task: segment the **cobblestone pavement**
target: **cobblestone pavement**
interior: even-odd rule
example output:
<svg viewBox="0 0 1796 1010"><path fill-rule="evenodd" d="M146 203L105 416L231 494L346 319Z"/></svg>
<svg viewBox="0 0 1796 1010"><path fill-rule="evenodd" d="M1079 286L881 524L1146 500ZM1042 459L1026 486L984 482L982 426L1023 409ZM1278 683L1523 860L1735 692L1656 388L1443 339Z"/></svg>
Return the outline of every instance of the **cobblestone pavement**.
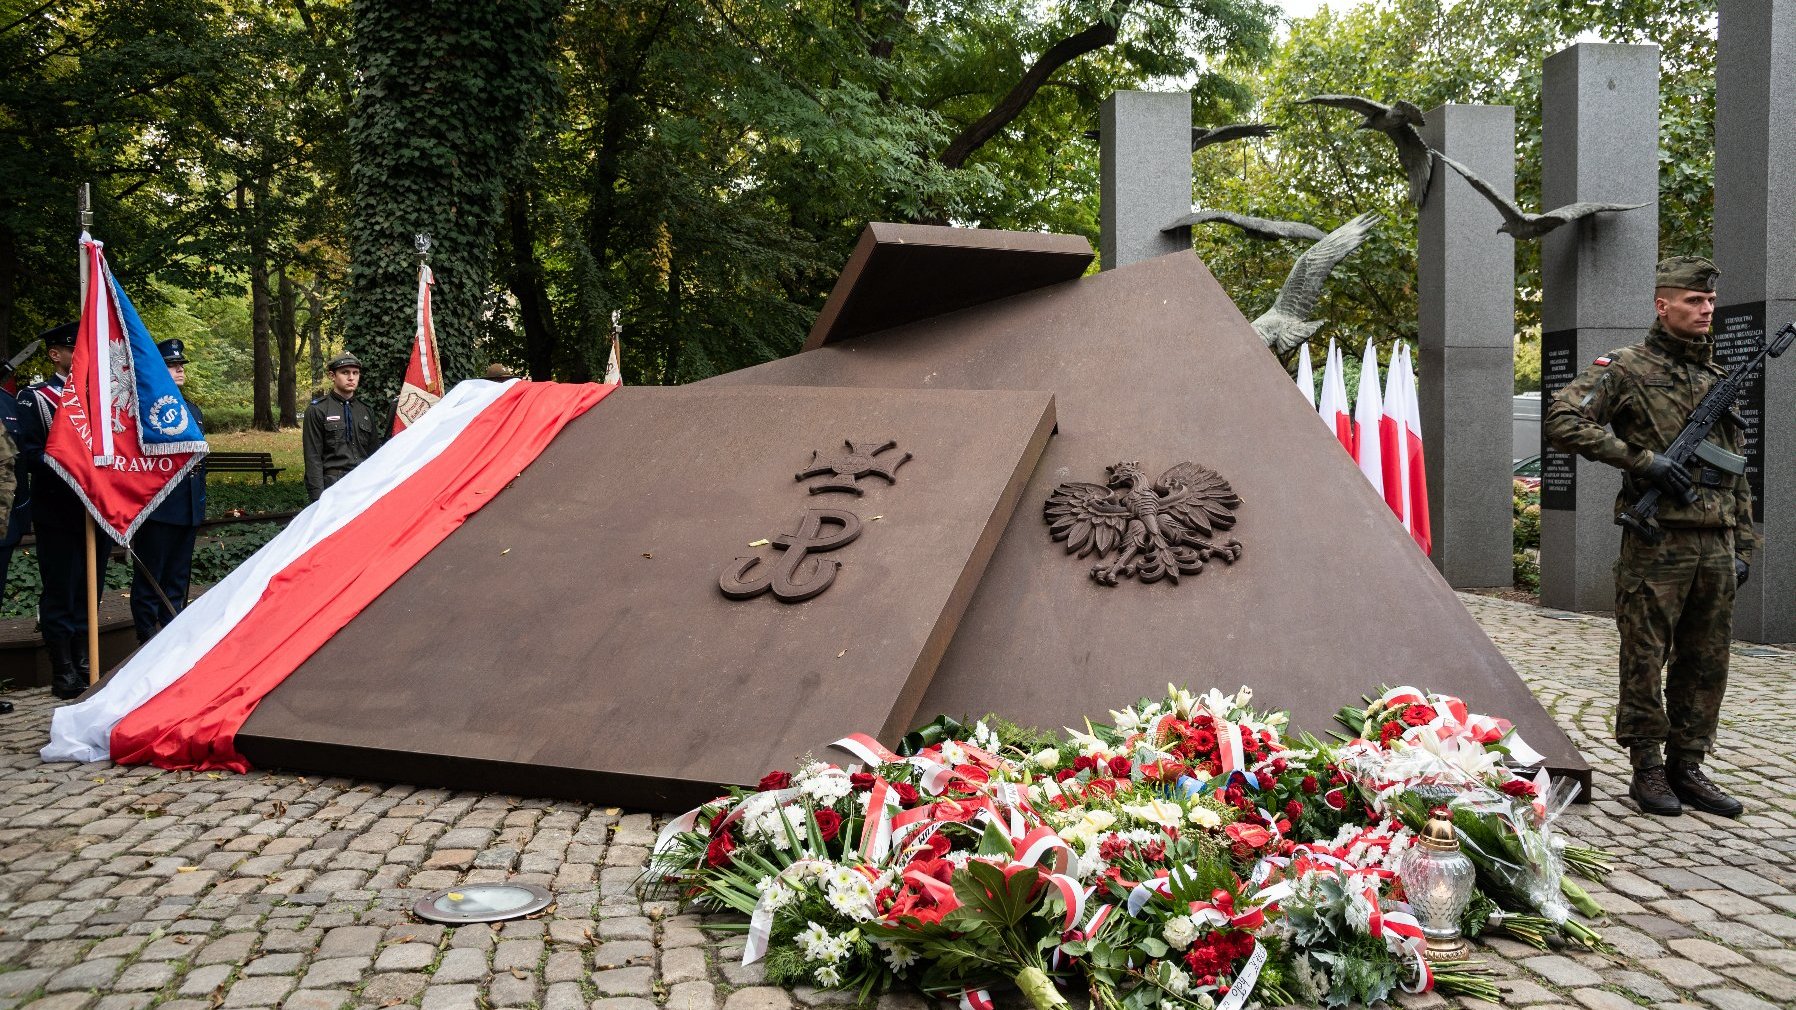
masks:
<svg viewBox="0 0 1796 1010"><path fill-rule="evenodd" d="M283 774L196 774L38 762L54 701L41 689L9 694L19 711L0 718L0 1010L273 1010L337 1010L415 1005L424 1010L786 1010L843 1000L838 996L764 986L756 969L740 967L740 936L709 933L670 902L639 899L633 887L655 836L651 816L582 805ZM1686 1006L1725 1010L1796 1006L1796 885L1796 652L1739 646L1713 775L1747 801L1748 813L1736 823L1697 814L1671 820L1641 816L1626 799L1627 762L1609 738L1616 639L1613 623L1470 595L1465 603L1592 761L1597 800L1568 817L1570 834L1616 852L1620 869L1592 893L1613 915L1603 931L1620 956L1538 951L1500 939L1479 948L1508 988L1507 1005L1606 1008ZM408 907L424 889L507 878L553 887L560 903L536 920L449 929L413 921ZM923 1010L918 997L891 994L880 1010ZM1405 1001L1410 1006L1442 1006L1429 995Z"/></svg>

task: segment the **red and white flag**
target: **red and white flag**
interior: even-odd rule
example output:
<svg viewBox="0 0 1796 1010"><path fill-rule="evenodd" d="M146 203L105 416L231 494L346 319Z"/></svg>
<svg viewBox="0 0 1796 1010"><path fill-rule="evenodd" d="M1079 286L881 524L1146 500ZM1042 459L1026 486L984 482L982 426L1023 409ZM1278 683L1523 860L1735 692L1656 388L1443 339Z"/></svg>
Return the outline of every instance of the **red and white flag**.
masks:
<svg viewBox="0 0 1796 1010"><path fill-rule="evenodd" d="M1318 407L1318 412L1325 424L1329 425L1349 455L1354 455L1353 423L1345 389L1341 355L1332 337L1325 365Z"/></svg>
<svg viewBox="0 0 1796 1010"><path fill-rule="evenodd" d="M1313 410L1316 406L1316 400L1314 382L1309 352L1309 346L1306 342L1299 347L1298 354L1296 376L1296 384L1301 394Z"/></svg>
<svg viewBox="0 0 1796 1010"><path fill-rule="evenodd" d="M614 310L612 314L612 329L611 346L608 358L605 376L602 383L609 385L622 385L621 366L620 338L621 328L621 313Z"/></svg>
<svg viewBox="0 0 1796 1010"><path fill-rule="evenodd" d="M443 397L444 387L431 312L431 290L434 284L434 276L428 265L420 263L414 345L397 403L393 424L393 434L398 434L414 423Z"/></svg>
<svg viewBox="0 0 1796 1010"><path fill-rule="evenodd" d="M1384 409L1378 381L1378 365L1375 343L1368 339L1363 357L1354 415L1354 442L1358 466L1376 491L1382 495L1384 491L1384 474L1380 434L1381 420Z"/></svg>
<svg viewBox="0 0 1796 1010"><path fill-rule="evenodd" d="M120 543L128 542L149 513L208 451L204 438L146 328L109 271L102 244L83 234L80 244L89 269L89 281L66 386L48 428L45 452L47 465L69 483L103 530Z"/></svg>
<svg viewBox="0 0 1796 1010"><path fill-rule="evenodd" d="M1401 344L1392 352L1379 427L1379 435L1382 463L1382 490L1387 503L1406 530L1410 529L1408 476L1403 435L1403 386L1401 364L1404 352Z"/></svg>
<svg viewBox="0 0 1796 1010"><path fill-rule="evenodd" d="M1425 554L1431 554L1432 541L1429 502L1426 483L1425 460L1416 381L1408 345L1401 345L1402 363L1398 371L1403 391L1404 458L1408 484L1408 500L1407 525L1414 540Z"/></svg>

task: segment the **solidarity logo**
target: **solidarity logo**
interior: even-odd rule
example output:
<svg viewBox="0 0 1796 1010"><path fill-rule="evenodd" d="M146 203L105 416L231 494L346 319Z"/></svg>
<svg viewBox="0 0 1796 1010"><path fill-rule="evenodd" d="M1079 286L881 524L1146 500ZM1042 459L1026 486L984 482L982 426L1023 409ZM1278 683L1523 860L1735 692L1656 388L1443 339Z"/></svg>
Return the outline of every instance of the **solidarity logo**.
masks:
<svg viewBox="0 0 1796 1010"><path fill-rule="evenodd" d="M172 393L161 397L156 400L150 413L150 423L160 435L171 437L179 434L188 427L188 415L184 402Z"/></svg>

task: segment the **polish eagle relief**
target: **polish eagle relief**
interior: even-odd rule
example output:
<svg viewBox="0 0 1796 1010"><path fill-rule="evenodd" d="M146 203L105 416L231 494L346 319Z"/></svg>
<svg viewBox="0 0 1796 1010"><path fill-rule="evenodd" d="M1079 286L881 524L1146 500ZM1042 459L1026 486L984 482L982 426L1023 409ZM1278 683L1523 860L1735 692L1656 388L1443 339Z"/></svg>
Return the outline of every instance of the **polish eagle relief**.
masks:
<svg viewBox="0 0 1796 1010"><path fill-rule="evenodd" d="M109 340L109 354L111 390L110 417L113 432L117 434L126 431L126 421L135 418L138 407L135 376L133 370L132 359L128 345L124 339Z"/></svg>
<svg viewBox="0 0 1796 1010"><path fill-rule="evenodd" d="M1176 584L1182 575L1197 575L1211 558L1231 564L1240 558L1243 549L1237 540L1219 540L1217 535L1233 528L1241 501L1228 482L1215 471L1193 462L1180 462L1150 483L1138 462L1119 462L1108 467L1105 485L1072 481L1059 485L1044 505L1044 514L1052 539L1065 542L1067 552L1083 558L1095 551L1101 563L1092 566L1091 579L1107 587L1132 577L1149 584L1165 578Z"/></svg>

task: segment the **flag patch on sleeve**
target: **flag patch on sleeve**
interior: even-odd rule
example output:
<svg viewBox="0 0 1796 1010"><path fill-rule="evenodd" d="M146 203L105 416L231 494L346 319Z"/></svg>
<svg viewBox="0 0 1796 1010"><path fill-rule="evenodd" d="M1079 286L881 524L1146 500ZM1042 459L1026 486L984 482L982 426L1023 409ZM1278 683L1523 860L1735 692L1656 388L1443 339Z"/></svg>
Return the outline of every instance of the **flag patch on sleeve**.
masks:
<svg viewBox="0 0 1796 1010"><path fill-rule="evenodd" d="M1596 357L1594 364L1598 366L1607 366L1612 363L1612 358L1606 355Z"/></svg>

